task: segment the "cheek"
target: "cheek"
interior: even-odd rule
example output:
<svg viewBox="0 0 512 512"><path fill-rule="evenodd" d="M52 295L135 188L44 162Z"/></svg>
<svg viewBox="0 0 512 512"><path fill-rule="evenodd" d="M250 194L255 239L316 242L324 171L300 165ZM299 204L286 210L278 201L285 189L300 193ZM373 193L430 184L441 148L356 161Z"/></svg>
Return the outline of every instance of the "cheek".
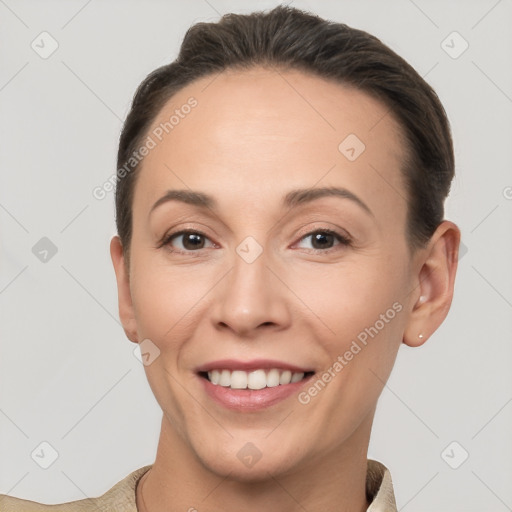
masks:
<svg viewBox="0 0 512 512"><path fill-rule="evenodd" d="M325 355L325 379L331 379L330 391L324 395L328 404L331 399L344 405L341 409L365 411L373 402L381 391L385 380L392 369L402 337L406 309L402 303L402 279L388 266L384 267L359 265L358 267L330 269L325 272L311 273L309 280L296 281L294 289L315 314L307 314L312 319L308 329L315 332L316 341Z"/></svg>
<svg viewBox="0 0 512 512"><path fill-rule="evenodd" d="M178 265L172 266L164 262L159 262L160 258L142 257L134 260L132 269L133 273L131 289L134 311L137 322L138 334L141 339L149 338L162 350L174 350L181 339L185 339L197 323L196 312L200 307L201 302L211 287L211 270L200 270L196 267Z"/></svg>
<svg viewBox="0 0 512 512"><path fill-rule="evenodd" d="M335 437L342 431L351 432L367 415L379 396L392 368L401 339L405 313L405 308L400 298L401 282L393 272L384 272L380 269L361 265L357 271L354 267L335 270L333 266L326 272L311 273L308 280L296 281L294 289L316 315L307 314L312 319L308 327L310 332L314 331L316 342L323 349L325 367L299 398L299 402L317 413L310 421L319 421L315 428L326 428L323 422L327 415L330 419L329 431ZM347 417L347 410L352 412Z"/></svg>
<svg viewBox="0 0 512 512"><path fill-rule="evenodd" d="M191 278L194 274L183 267L173 268L147 256L143 255L133 260L131 289L133 306L140 340L149 339L159 350L158 355L152 362L144 367L147 379L155 397L162 409L171 413L168 417L173 423L176 430L183 432L183 426L187 412L184 408L190 398L186 390L176 377L178 371L182 363L183 348L197 326L196 307L205 293L206 284L204 279Z"/></svg>
<svg viewBox="0 0 512 512"><path fill-rule="evenodd" d="M384 322L391 317L394 321L397 307L393 308L393 304L400 300L402 287L400 279L393 270L382 265L369 264L365 266L364 261L354 265L327 265L322 269L310 269L302 275L296 274L290 286L309 309L308 315L318 323L318 335L325 340L330 340L335 345L354 338L365 329L375 324L380 319L381 315L385 315ZM391 321L386 323L386 330L388 330Z"/></svg>

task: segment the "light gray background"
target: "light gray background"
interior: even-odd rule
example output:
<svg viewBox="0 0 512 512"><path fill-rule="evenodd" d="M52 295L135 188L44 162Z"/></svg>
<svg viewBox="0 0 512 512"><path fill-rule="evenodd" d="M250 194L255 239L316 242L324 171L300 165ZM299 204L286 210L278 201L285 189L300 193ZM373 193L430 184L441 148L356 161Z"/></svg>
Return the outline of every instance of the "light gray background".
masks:
<svg viewBox="0 0 512 512"><path fill-rule="evenodd" d="M118 136L135 88L151 70L174 59L185 30L196 21L214 21L225 12L248 12L277 5L277 1L66 1L28 1L0 0L0 163L0 382L0 492L41 502L56 503L100 495L134 469L153 462L159 434L161 412L148 385L144 371L118 321L116 286L108 249L114 229L113 193L100 202L91 195L94 187L103 183L115 170ZM512 371L511 314L512 106L511 35L512 3L506 0L450 1L405 0L296 2L290 4L371 32L409 61L437 91L451 120L456 154L456 175L445 216L459 224L467 251L460 259L453 304L447 320L423 347L415 349L403 346L377 409L369 456L385 463L392 475L399 511L512 511ZM41 58L30 45L46 30L60 45L48 59ZM48 469L42 469L30 456L46 440L60 455ZM49 237L59 251L44 264L31 250L42 237ZM456 30L470 45L457 59L448 55L446 45L460 51L463 41L448 35ZM461 459L465 449L470 457L456 470L447 465ZM458 443L453 451L444 449L453 441Z"/></svg>

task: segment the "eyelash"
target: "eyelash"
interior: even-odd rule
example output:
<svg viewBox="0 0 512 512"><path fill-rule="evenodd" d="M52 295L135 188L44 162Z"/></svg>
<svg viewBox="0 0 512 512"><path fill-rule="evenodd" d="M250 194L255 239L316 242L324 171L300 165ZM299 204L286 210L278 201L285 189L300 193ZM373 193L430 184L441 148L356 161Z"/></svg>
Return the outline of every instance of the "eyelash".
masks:
<svg viewBox="0 0 512 512"><path fill-rule="evenodd" d="M328 228L321 228L308 232L299 239L299 242L315 234L319 233L332 235L340 242L339 245L347 247L352 246L352 240L348 237ZM158 246L158 248L165 246L169 246L171 240L182 235L191 234L199 235L207 239L209 239L207 235L201 231L189 229L186 229L165 235L162 241ZM336 246L326 249L310 249L309 251L315 254L324 253L329 253L336 250ZM200 249L195 251L187 250L177 250L172 247L171 252L181 254L185 254L190 255L194 253L200 253ZM195 254L192 256L200 256L200 254Z"/></svg>

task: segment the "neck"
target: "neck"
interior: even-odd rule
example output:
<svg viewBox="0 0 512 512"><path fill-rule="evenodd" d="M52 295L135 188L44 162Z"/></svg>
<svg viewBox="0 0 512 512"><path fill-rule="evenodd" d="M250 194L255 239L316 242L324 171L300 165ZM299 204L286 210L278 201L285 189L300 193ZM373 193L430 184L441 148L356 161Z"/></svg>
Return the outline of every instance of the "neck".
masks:
<svg viewBox="0 0 512 512"><path fill-rule="evenodd" d="M340 512L365 512L370 505L366 497L367 452L373 418L370 414L343 445L309 459L299 468L274 476L269 473L269 478L254 482L240 481L232 476L215 474L199 460L191 450L189 445L177 434L164 414L156 459L150 471L146 473L137 488L137 507L142 512L173 512L213 510L255 512L295 512L298 508L312 512L326 510L336 510Z"/></svg>

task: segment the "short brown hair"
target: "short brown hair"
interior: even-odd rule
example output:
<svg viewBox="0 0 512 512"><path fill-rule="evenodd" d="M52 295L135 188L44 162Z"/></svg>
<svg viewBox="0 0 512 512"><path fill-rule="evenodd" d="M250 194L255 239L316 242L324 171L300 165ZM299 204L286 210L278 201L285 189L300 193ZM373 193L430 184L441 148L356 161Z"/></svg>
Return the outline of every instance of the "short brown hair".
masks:
<svg viewBox="0 0 512 512"><path fill-rule="evenodd" d="M117 166L119 172L139 146L157 115L168 100L181 89L195 80L228 69L246 69L257 66L274 66L284 69L295 69L357 88L383 102L399 122L406 136L407 156L402 167L406 185L408 210L407 215L407 237L411 249L424 246L444 217L444 201L449 192L454 173L454 159L452 138L446 113L436 93L408 63L373 35L292 7L280 5L269 11L260 11L245 15L228 13L215 23L200 22L190 27L186 33L175 61L151 72L138 87L120 137ZM125 252L128 257L132 231L132 203L139 164L134 164L130 172L124 172L116 187L116 226Z"/></svg>

